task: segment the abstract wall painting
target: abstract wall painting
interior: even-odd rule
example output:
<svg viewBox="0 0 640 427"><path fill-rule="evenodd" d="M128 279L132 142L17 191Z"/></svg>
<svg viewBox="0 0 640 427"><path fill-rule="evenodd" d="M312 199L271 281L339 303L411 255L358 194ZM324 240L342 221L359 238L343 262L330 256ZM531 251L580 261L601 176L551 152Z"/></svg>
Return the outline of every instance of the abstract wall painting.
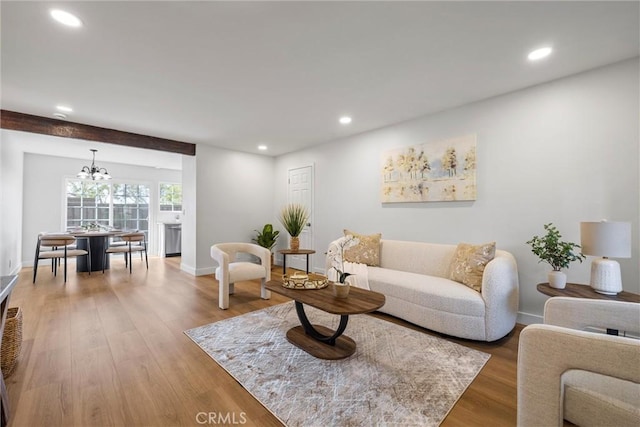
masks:
<svg viewBox="0 0 640 427"><path fill-rule="evenodd" d="M450 201L465 201L476 200L476 134L390 150L381 154L381 203L433 202Z"/></svg>

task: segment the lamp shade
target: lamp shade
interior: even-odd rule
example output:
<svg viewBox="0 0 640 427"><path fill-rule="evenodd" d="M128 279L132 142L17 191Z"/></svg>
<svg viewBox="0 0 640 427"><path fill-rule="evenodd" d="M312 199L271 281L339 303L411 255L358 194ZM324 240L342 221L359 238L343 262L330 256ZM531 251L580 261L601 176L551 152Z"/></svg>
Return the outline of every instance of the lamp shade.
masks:
<svg viewBox="0 0 640 427"><path fill-rule="evenodd" d="M618 258L631 258L631 222L615 222L601 221L599 222L581 222L580 226L581 234L581 252L585 255Z"/></svg>

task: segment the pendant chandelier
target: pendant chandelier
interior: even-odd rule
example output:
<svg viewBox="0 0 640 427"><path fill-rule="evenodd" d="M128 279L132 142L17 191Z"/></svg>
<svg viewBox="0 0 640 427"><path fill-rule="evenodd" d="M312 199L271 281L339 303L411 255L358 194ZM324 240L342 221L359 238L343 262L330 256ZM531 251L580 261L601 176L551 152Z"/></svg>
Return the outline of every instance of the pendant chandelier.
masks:
<svg viewBox="0 0 640 427"><path fill-rule="evenodd" d="M95 165L95 153L98 151L95 149L90 149L91 152L93 152L93 157L91 166L84 166L81 170L77 175L78 178L85 179L91 178L93 180L108 180L112 179L108 172L105 168L100 168Z"/></svg>

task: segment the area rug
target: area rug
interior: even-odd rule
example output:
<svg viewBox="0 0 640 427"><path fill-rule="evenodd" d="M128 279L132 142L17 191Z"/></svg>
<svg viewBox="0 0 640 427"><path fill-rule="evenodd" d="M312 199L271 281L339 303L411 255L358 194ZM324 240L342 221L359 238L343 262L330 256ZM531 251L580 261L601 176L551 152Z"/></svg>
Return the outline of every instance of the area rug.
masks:
<svg viewBox="0 0 640 427"><path fill-rule="evenodd" d="M299 325L293 301L189 330L184 332L282 422L288 426L434 426L439 425L488 360L491 355L367 315L350 316L345 334L355 340L357 347L355 354L348 358L334 361L317 359L287 341L285 334L292 327ZM340 317L304 306L311 322L336 329Z"/></svg>

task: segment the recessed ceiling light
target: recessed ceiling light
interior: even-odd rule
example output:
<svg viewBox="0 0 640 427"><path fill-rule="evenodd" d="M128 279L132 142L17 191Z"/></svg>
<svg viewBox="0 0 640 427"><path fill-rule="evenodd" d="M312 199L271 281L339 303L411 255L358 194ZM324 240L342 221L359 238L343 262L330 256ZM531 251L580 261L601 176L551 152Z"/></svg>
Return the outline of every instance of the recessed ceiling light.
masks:
<svg viewBox="0 0 640 427"><path fill-rule="evenodd" d="M344 116L340 118L339 121L341 124L347 124L351 123L352 119L353 118L346 116Z"/></svg>
<svg viewBox="0 0 640 427"><path fill-rule="evenodd" d="M268 150L266 149L269 148L265 145L259 145L257 148L262 151Z"/></svg>
<svg viewBox="0 0 640 427"><path fill-rule="evenodd" d="M533 51L528 54L528 59L532 61L538 60L546 57L550 55L552 51L552 47L542 47L544 48L537 49Z"/></svg>
<svg viewBox="0 0 640 427"><path fill-rule="evenodd" d="M63 112L69 112L67 113L73 112L73 109L70 107L62 105L58 105L57 104L56 109Z"/></svg>
<svg viewBox="0 0 640 427"><path fill-rule="evenodd" d="M66 115L62 113L57 112L52 114L54 115L53 116L59 119L66 119L67 117Z"/></svg>
<svg viewBox="0 0 640 427"><path fill-rule="evenodd" d="M72 14L68 12L58 9L54 9L50 11L51 16L57 21L67 26L74 27L82 27L82 22L79 18Z"/></svg>

